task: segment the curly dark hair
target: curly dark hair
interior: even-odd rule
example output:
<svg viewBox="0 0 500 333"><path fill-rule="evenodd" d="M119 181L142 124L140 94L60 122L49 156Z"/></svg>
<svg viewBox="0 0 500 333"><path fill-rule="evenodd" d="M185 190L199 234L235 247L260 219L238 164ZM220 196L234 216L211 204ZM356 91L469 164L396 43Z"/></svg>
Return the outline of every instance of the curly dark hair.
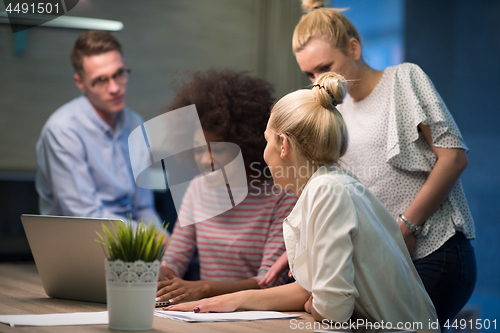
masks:
<svg viewBox="0 0 500 333"><path fill-rule="evenodd" d="M265 177L264 169L266 165L263 159L263 154L266 144L263 134L266 128L273 102L272 94L274 90L270 83L262 79L250 76L245 72L239 72L231 70L216 70L212 69L205 72L193 72L189 74L190 80L177 89L174 99L168 107L168 110L175 110L195 103L203 130L222 136L225 141L237 144L241 149L247 174L248 177L261 178ZM191 141L194 133L183 133L184 137L190 136Z"/></svg>

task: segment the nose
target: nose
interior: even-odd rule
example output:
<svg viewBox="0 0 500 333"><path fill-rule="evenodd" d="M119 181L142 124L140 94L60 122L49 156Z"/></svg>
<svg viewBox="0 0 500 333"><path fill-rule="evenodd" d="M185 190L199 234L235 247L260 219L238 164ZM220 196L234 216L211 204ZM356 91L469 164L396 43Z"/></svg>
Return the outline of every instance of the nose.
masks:
<svg viewBox="0 0 500 333"><path fill-rule="evenodd" d="M319 72L321 73L316 73L314 79L315 83L319 77L323 74L325 73L323 72Z"/></svg>
<svg viewBox="0 0 500 333"><path fill-rule="evenodd" d="M200 162L204 167L208 169L209 168L213 170L213 160L210 152L208 146L204 152L201 157Z"/></svg>
<svg viewBox="0 0 500 333"><path fill-rule="evenodd" d="M320 75L322 73L316 73L312 75L314 76L312 77L310 76L309 78L311 82L311 83L315 83L317 79Z"/></svg>
<svg viewBox="0 0 500 333"><path fill-rule="evenodd" d="M120 91L120 86L113 78L109 78L108 85L108 89L109 93L114 94Z"/></svg>

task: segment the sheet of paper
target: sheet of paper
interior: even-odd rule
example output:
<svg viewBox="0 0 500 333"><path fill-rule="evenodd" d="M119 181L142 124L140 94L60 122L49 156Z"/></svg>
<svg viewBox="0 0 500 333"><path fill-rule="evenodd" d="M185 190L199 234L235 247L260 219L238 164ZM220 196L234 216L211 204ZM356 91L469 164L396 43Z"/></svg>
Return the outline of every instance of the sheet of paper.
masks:
<svg viewBox="0 0 500 333"><path fill-rule="evenodd" d="M108 324L108 311L103 311L101 312L91 312L69 313L25 315L0 315L0 322L12 326L58 326L81 325L91 325Z"/></svg>
<svg viewBox="0 0 500 333"><path fill-rule="evenodd" d="M227 313L199 313L175 311L166 311L156 310L155 315L159 317L167 318L189 322L208 322L231 321L242 321L261 320L282 319L286 319L298 317L300 314L285 314L280 312L270 311L242 311Z"/></svg>

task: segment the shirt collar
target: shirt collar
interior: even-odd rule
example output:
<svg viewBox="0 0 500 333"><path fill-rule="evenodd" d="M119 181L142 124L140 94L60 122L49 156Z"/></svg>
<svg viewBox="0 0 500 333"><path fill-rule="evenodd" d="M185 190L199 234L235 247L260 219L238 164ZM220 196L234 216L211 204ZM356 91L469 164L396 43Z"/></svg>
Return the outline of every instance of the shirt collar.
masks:
<svg viewBox="0 0 500 333"><path fill-rule="evenodd" d="M291 212L287 218L283 221L291 226L291 227L296 228L298 227L302 219L301 214L301 209L299 208L301 205L304 197L305 191L306 193L308 187L311 182L311 180L322 175L333 173L345 173L345 171L339 170L338 166L332 165L322 166L316 170L314 174L310 178L305 186L303 191L296 204Z"/></svg>
<svg viewBox="0 0 500 333"><path fill-rule="evenodd" d="M304 192L306 187L310 184L311 180L317 177L322 175L327 174L333 171L338 171L338 168L334 165L326 166L324 165L319 168L316 171L311 177L305 187L304 190Z"/></svg>
<svg viewBox="0 0 500 333"><path fill-rule="evenodd" d="M336 165L329 165L325 166L321 166L312 176L306 185L304 189L305 192L305 189L312 179L322 175L335 173L336 174L346 175L356 180L356 181L360 181L359 180L356 175L354 175L351 171L341 167L340 168Z"/></svg>
<svg viewBox="0 0 500 333"><path fill-rule="evenodd" d="M124 128L125 124L125 114L124 110L120 111L117 115L117 117L114 131L105 121L101 119L88 99L85 95L81 95L79 103L84 113L90 120L93 124L97 126L100 130L106 134L111 137L120 135Z"/></svg>

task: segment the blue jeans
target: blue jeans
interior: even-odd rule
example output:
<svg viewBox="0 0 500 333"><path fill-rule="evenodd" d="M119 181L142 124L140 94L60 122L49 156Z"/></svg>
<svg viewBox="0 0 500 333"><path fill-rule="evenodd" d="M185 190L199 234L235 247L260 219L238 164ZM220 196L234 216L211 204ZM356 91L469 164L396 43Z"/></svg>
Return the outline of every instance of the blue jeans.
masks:
<svg viewBox="0 0 500 333"><path fill-rule="evenodd" d="M473 291L476 281L477 270L474 250L470 241L460 232L458 232L446 242L437 250L424 258L414 261L415 267L436 309L441 329L448 319L452 320L468 301Z"/></svg>

